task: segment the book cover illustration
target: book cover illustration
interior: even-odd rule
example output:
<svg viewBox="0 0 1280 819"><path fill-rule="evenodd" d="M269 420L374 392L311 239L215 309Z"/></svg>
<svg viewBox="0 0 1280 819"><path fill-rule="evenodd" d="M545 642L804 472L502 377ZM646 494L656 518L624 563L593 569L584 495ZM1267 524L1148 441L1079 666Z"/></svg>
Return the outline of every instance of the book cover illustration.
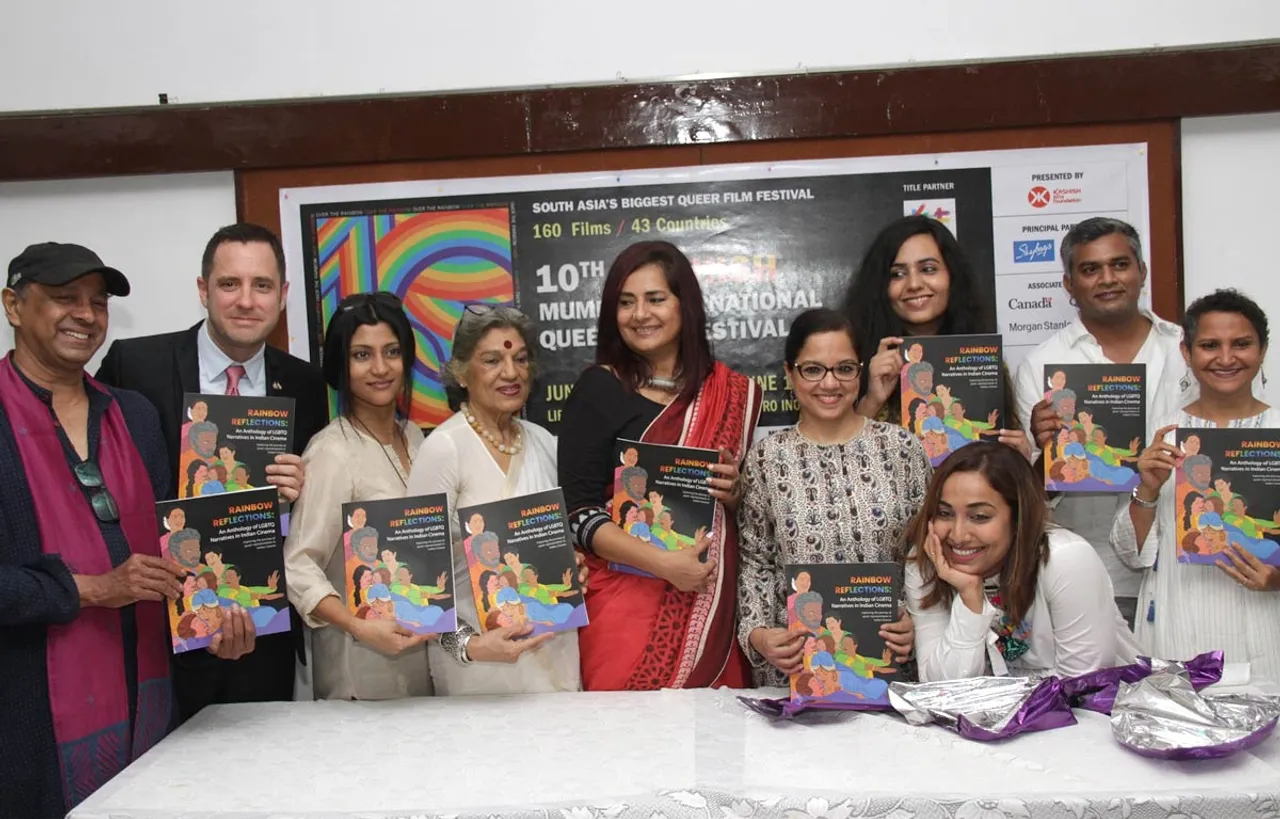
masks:
<svg viewBox="0 0 1280 819"><path fill-rule="evenodd" d="M904 364L901 375L901 423L920 438L932 465L936 467L952 452L987 435L995 436L1007 419L999 418L1004 402L1004 380L1002 376L1002 337L997 334L911 337L904 346Z"/></svg>
<svg viewBox="0 0 1280 819"><path fill-rule="evenodd" d="M899 672L890 650L879 635L880 625L898 621L903 568L897 563L862 563L858 564L796 564L787 567L787 579L791 592L787 599L787 628L809 634L803 649L803 670L790 678L791 699L808 703L888 707L888 683L898 679Z"/></svg>
<svg viewBox="0 0 1280 819"><path fill-rule="evenodd" d="M1146 369L1144 364L1051 364L1044 367L1045 388L1044 399L1050 402L1065 425L1050 443L1044 452L1045 486L1049 491L1129 493L1141 481L1136 465L1146 437Z"/></svg>
<svg viewBox="0 0 1280 819"><path fill-rule="evenodd" d="M275 455L291 451L295 412L292 398L227 396L186 393L184 397L185 416L180 435L179 473L177 477L179 499L266 487L266 466L274 462Z"/></svg>
<svg viewBox="0 0 1280 819"><path fill-rule="evenodd" d="M457 624L452 582L453 557L446 494L429 495L342 504L345 600L348 609L356 618L394 620L407 630L419 634L436 634L456 631Z"/></svg>
<svg viewBox="0 0 1280 819"><path fill-rule="evenodd" d="M1265 564L1280 565L1280 429L1210 428L1202 429L1179 428L1175 440L1185 456L1173 477L1175 483L1176 545L1178 562L1212 564L1220 560L1231 564L1223 552L1229 543L1251 553Z"/></svg>
<svg viewBox="0 0 1280 819"><path fill-rule="evenodd" d="M464 536L463 546L477 609L477 621L483 631L514 625L533 624L532 635L576 629L586 625L588 618L566 516L562 492L559 488L458 509L458 516Z"/></svg>
<svg viewBox="0 0 1280 819"><path fill-rule="evenodd" d="M695 547L712 528L715 517L715 500L706 481L713 475L709 466L719 461L719 454L713 450L663 445L620 439L617 443L618 460L610 509L613 522L625 532L651 547L671 551ZM650 577L650 573L625 564L611 562L609 566L612 570Z"/></svg>
<svg viewBox="0 0 1280 819"><path fill-rule="evenodd" d="M187 571L182 598L168 602L170 631L173 651L179 653L207 647L221 629L232 605L238 605L248 611L259 636L290 631L290 614L286 598L281 537L279 531L277 490L272 488L160 502L156 504L158 532L162 556L176 562Z"/></svg>

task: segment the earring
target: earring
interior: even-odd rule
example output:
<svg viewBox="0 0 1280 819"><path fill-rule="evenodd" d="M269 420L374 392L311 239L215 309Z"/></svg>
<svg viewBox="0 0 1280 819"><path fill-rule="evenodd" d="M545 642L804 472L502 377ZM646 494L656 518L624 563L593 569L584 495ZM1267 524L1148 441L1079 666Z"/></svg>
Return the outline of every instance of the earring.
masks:
<svg viewBox="0 0 1280 819"><path fill-rule="evenodd" d="M1185 392L1190 388L1190 381L1189 374L1185 373L1182 377L1179 382L1180 389Z"/></svg>
<svg viewBox="0 0 1280 819"><path fill-rule="evenodd" d="M1267 383L1267 377L1265 373L1266 372L1263 372L1261 378L1261 383L1264 388L1266 387Z"/></svg>

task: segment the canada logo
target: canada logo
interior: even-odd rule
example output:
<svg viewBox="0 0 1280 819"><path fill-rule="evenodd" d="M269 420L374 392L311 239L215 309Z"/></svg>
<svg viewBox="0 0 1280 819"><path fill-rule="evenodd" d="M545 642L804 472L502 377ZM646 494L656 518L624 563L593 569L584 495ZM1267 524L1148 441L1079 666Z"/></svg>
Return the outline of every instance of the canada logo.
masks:
<svg viewBox="0 0 1280 819"><path fill-rule="evenodd" d="M1048 206L1051 201L1051 194L1049 190L1042 186L1036 186L1031 188L1028 194L1028 201L1031 206L1037 208L1042 208Z"/></svg>

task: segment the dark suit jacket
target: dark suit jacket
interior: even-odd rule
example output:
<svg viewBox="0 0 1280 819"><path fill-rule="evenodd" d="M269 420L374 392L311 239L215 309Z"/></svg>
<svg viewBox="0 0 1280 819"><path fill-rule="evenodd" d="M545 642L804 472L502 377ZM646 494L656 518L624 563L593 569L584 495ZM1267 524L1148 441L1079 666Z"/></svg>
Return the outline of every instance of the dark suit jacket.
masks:
<svg viewBox="0 0 1280 819"><path fill-rule="evenodd" d="M108 351L96 375L97 379L109 385L136 391L145 396L157 409L168 448L176 496L176 478L181 448L180 433L184 418L183 394L200 392L197 338L203 322L187 330L174 333L114 341ZM318 367L268 345L264 350L267 396L295 398L296 417L293 442L294 454L301 454L312 437L328 424L328 399L323 375Z"/></svg>
<svg viewBox="0 0 1280 819"><path fill-rule="evenodd" d="M96 375L99 381L115 387L133 390L145 396L157 409L168 450L173 488L170 499L176 498L181 428L184 418L183 394L200 392L197 334L201 332L202 322L185 331L116 341L111 345ZM293 443L294 454L301 454L312 437L328 424L328 399L323 375L318 367L268 345L264 350L267 396L294 398L296 415ZM185 663L222 662L204 652L190 652L180 656ZM294 645L302 657L302 634L299 617L294 612Z"/></svg>

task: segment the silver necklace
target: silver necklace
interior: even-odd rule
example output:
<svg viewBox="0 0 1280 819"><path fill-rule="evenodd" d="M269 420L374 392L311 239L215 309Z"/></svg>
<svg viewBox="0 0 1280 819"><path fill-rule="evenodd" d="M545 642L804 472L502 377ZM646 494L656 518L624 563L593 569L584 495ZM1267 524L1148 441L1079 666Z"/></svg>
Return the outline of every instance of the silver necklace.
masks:
<svg viewBox="0 0 1280 819"><path fill-rule="evenodd" d="M645 383L646 387L660 390L668 392L674 392L678 391L678 379L659 376L649 376Z"/></svg>
<svg viewBox="0 0 1280 819"><path fill-rule="evenodd" d="M351 417L352 421L357 424L378 444L380 450L390 465L391 465L396 476L403 486L407 486L405 478L402 474L402 466L397 464L386 451L387 444L383 444L367 425L353 414ZM397 430L398 435L403 435L402 431ZM407 450L407 440L406 443L406 452Z"/></svg>

